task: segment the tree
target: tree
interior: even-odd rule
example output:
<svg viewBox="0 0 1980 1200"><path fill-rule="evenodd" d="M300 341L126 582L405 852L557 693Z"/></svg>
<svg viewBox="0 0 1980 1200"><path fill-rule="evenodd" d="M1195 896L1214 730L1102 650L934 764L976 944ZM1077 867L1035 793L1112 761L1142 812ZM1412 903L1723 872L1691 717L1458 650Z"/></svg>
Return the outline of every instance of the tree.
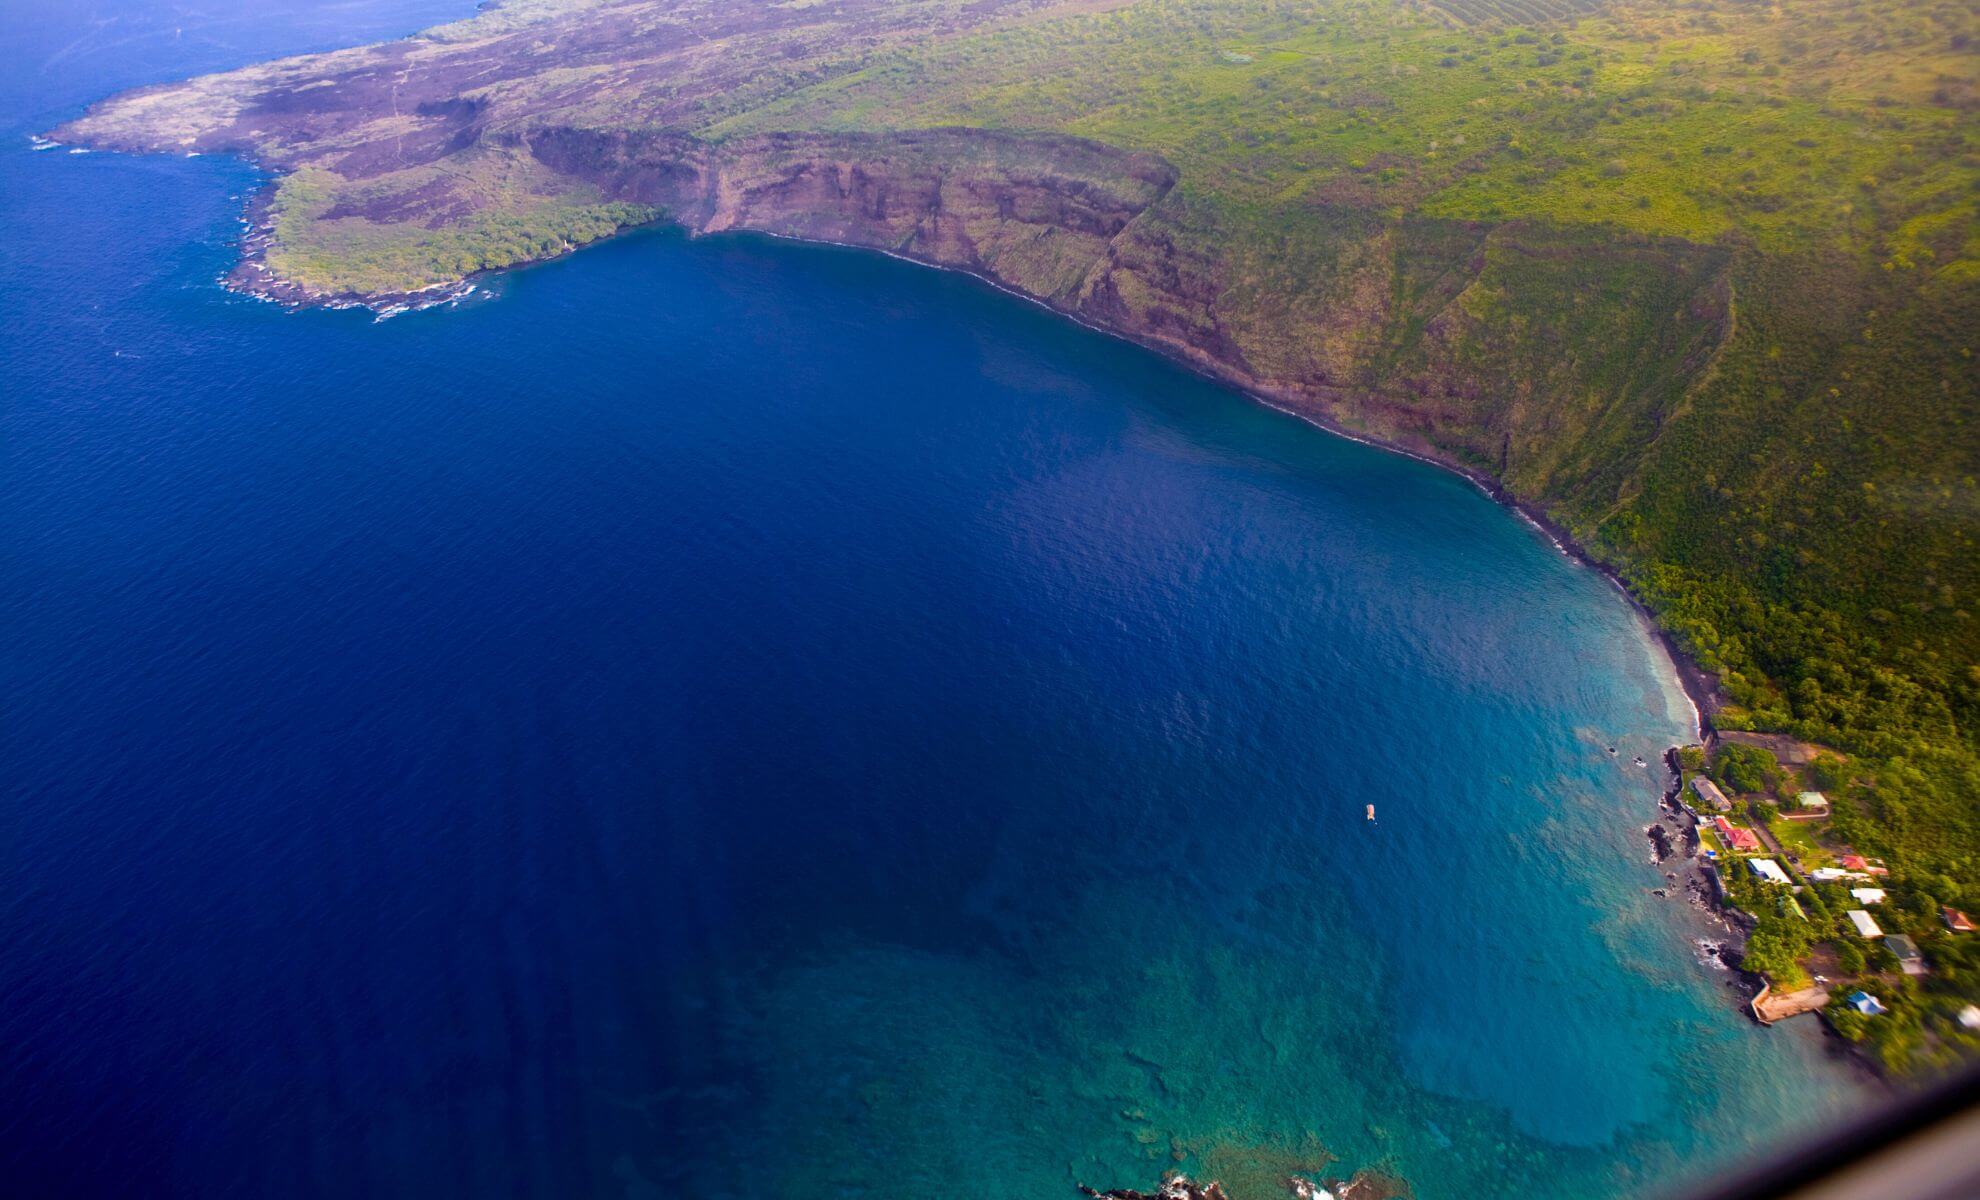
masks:
<svg viewBox="0 0 1980 1200"><path fill-rule="evenodd" d="M1729 742L1720 747L1710 772L1718 782L1736 792L1761 792L1773 786L1781 777L1781 770L1777 759L1765 749L1736 742Z"/></svg>
<svg viewBox="0 0 1980 1200"><path fill-rule="evenodd" d="M1847 778L1847 766L1841 758L1833 754L1823 753L1815 756L1808 768L1810 781L1819 789L1830 790L1841 787Z"/></svg>

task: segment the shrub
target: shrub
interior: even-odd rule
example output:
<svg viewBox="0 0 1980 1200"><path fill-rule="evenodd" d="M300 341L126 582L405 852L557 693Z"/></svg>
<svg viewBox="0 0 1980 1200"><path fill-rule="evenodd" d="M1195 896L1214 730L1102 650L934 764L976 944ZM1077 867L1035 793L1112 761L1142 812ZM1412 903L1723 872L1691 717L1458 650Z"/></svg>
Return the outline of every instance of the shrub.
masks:
<svg viewBox="0 0 1980 1200"><path fill-rule="evenodd" d="M1809 779L1818 789L1829 790L1841 787L1846 778L1847 767L1843 760L1836 755L1824 753L1817 755L1809 765L1808 770Z"/></svg>

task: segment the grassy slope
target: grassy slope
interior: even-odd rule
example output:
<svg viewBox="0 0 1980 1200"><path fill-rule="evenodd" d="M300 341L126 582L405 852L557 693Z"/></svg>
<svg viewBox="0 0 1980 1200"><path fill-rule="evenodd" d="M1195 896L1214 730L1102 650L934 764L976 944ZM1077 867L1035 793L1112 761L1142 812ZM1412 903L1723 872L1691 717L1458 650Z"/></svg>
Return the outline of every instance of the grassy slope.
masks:
<svg viewBox="0 0 1980 1200"><path fill-rule="evenodd" d="M473 156L475 187L508 190L516 199L487 209L466 222L435 229L418 220L381 224L356 216L333 216L337 205L358 192L322 168L304 168L284 178L275 205L276 239L267 256L269 266L281 277L308 281L321 294L409 292L449 284L470 274L545 259L653 219L659 214L646 206L607 202L566 182L539 189L530 185L541 174L526 158L506 153Z"/></svg>

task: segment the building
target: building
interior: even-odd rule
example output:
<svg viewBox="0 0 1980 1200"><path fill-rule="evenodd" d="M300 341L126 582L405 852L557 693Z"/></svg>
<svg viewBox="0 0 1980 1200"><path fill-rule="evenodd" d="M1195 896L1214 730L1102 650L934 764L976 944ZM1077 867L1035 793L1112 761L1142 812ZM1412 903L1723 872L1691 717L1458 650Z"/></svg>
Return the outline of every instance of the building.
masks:
<svg viewBox="0 0 1980 1200"><path fill-rule="evenodd" d="M1884 889L1872 887L1859 887L1851 889L1850 895L1860 903L1866 906L1883 903L1888 896Z"/></svg>
<svg viewBox="0 0 1980 1200"><path fill-rule="evenodd" d="M1967 1005L1959 1012L1957 1019L1961 1026L1969 1030L1980 1031L1980 1006Z"/></svg>
<svg viewBox="0 0 1980 1200"><path fill-rule="evenodd" d="M1809 872L1811 878L1817 882L1866 881L1872 877L1864 872L1855 872L1833 867L1820 867Z"/></svg>
<svg viewBox="0 0 1980 1200"><path fill-rule="evenodd" d="M1830 812L1830 803L1823 793L1815 791L1803 791L1798 794L1793 811L1782 814L1788 820L1813 820L1828 816Z"/></svg>
<svg viewBox="0 0 1980 1200"><path fill-rule="evenodd" d="M1963 912L1946 906L1941 912L1942 920L1950 931L1956 933L1972 932L1975 927L1973 921Z"/></svg>
<svg viewBox="0 0 1980 1200"><path fill-rule="evenodd" d="M1921 953L1915 942L1909 936L1901 934L1887 935L1883 940L1885 947L1897 957L1904 972L1911 975L1925 975L1928 970Z"/></svg>
<svg viewBox="0 0 1980 1200"><path fill-rule="evenodd" d="M1865 939L1872 939L1882 936L1882 930L1866 910L1848 910L1845 915L1855 928L1858 934Z"/></svg>
<svg viewBox="0 0 1980 1200"><path fill-rule="evenodd" d="M1724 816L1714 817L1713 823L1720 836L1724 839L1729 849L1736 851L1757 851L1762 848L1757 835L1750 829L1733 826Z"/></svg>
<svg viewBox="0 0 1980 1200"><path fill-rule="evenodd" d="M1866 859L1858 855L1844 855L1841 860L1843 867L1851 870L1865 872L1875 875L1887 875L1888 871L1880 861Z"/></svg>
<svg viewBox="0 0 1980 1200"><path fill-rule="evenodd" d="M1712 780L1701 774L1693 777L1691 781L1691 788L1702 803L1714 811L1723 812L1731 812L1732 806L1729 800Z"/></svg>
<svg viewBox="0 0 1980 1200"><path fill-rule="evenodd" d="M1776 861L1770 858L1757 858L1748 860L1747 864L1752 874L1765 881L1783 885L1790 885L1792 881Z"/></svg>
<svg viewBox="0 0 1980 1200"><path fill-rule="evenodd" d="M1888 1011L1873 995L1860 990L1848 996L1846 1003L1852 1008L1865 1015L1880 1015Z"/></svg>

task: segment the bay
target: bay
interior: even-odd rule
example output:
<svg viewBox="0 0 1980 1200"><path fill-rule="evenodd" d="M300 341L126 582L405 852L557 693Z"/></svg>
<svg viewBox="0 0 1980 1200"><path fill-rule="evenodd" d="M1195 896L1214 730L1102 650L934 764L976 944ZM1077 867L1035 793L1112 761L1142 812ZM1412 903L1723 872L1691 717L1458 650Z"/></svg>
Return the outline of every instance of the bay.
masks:
<svg viewBox="0 0 1980 1200"><path fill-rule="evenodd" d="M468 304L376 322L363 312L287 312L219 289L252 173L237 162L32 152L26 136L115 87L419 28L458 3L281 4L188 10L132 1L9 20L0 175L0 420L5 420L0 753L0 1152L30 1195L1070 1196L1072 1183L1146 1187L1175 1167L1266 1197L1284 1174L1392 1169L1423 1197L1634 1194L1846 1109L1853 1088L1806 1030L1752 1028L1694 945L1710 928L1663 887L1643 837L1664 777L1632 764L1690 736L1691 712L1653 641L1614 588L1453 475L1331 436L971 281L845 250L650 231L497 280Z"/></svg>

